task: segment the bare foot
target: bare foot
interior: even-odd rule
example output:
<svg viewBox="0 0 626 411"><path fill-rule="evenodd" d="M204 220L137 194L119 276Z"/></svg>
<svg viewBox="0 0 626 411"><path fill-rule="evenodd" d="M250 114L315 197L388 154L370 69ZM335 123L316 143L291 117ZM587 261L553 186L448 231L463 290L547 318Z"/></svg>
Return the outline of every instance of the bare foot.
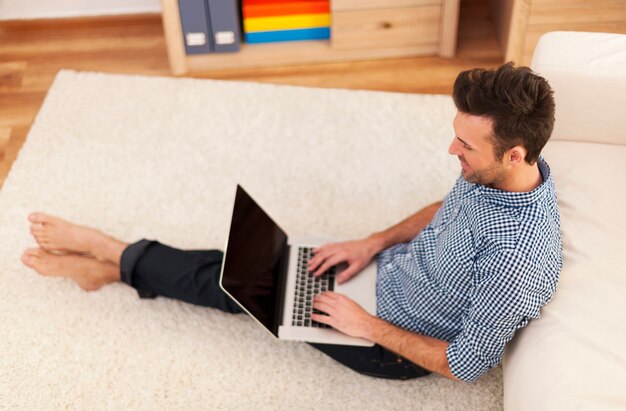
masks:
<svg viewBox="0 0 626 411"><path fill-rule="evenodd" d="M22 262L28 267L33 269L43 276L61 276L70 278L86 291L94 291L107 284L113 282L120 280L119 268L111 263L99 261L95 259L87 257L72 255L53 255L40 248L34 248L25 250L21 258Z"/></svg>
<svg viewBox="0 0 626 411"><path fill-rule="evenodd" d="M90 228L74 224L57 217L51 216L44 213L37 212L30 214L28 218L31 223L30 231L41 248L45 250L54 252L88 254L92 255L98 259L104 261L108 261L119 264L119 259L122 251L127 245L97 230Z"/></svg>

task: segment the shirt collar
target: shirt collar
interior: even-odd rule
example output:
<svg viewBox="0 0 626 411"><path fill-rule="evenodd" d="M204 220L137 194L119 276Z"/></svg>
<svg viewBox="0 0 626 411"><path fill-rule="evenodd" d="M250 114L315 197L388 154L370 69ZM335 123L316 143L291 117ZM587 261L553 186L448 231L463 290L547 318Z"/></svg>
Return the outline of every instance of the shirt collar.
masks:
<svg viewBox="0 0 626 411"><path fill-rule="evenodd" d="M492 188L482 185L474 184L475 188L481 196L491 203L512 207L523 207L535 203L545 196L550 194L553 190L553 185L551 172L549 167L541 155L537 161L540 172L543 178L543 182L536 188L529 192L509 192Z"/></svg>

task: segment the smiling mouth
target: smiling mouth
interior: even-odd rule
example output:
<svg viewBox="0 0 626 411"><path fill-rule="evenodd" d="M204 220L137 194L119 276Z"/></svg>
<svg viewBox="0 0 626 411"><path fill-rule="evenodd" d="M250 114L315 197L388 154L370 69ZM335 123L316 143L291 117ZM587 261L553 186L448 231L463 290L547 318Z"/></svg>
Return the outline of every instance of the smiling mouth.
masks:
<svg viewBox="0 0 626 411"><path fill-rule="evenodd" d="M459 160L463 169L469 169L469 164L464 160L460 157L459 156Z"/></svg>

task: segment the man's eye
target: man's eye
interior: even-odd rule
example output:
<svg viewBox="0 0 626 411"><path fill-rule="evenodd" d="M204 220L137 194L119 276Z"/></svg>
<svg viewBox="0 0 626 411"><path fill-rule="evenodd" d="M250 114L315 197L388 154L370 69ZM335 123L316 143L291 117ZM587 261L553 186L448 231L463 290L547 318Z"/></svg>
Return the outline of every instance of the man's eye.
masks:
<svg viewBox="0 0 626 411"><path fill-rule="evenodd" d="M471 147L465 144L464 147L465 149L469 150L473 149Z"/></svg>

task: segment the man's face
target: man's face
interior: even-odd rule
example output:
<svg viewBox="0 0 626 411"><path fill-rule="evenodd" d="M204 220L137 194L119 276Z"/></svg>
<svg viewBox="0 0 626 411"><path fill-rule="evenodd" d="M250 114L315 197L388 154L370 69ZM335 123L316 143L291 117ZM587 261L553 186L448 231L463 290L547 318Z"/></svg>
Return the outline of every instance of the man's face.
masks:
<svg viewBox="0 0 626 411"><path fill-rule="evenodd" d="M494 157L493 134L493 122L492 118L471 115L458 111L453 122L455 136L448 150L450 154L458 157L461 164L463 177L470 183L475 183L487 186L497 186L507 175L506 169L501 160Z"/></svg>

